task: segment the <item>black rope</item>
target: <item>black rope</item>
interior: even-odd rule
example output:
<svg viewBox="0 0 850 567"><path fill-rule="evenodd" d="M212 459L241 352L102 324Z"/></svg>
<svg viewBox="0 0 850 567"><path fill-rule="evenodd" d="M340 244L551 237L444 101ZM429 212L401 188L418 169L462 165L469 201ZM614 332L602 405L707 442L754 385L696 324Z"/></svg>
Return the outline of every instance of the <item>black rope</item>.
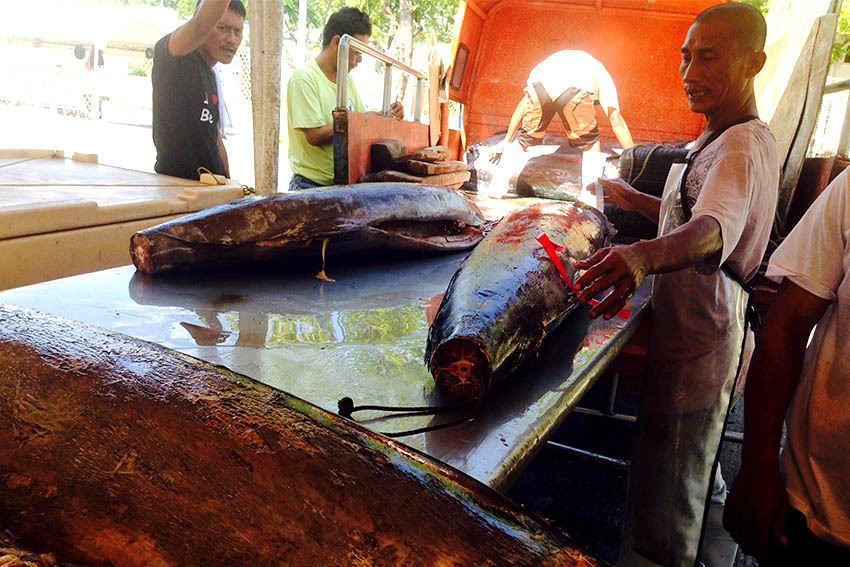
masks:
<svg viewBox="0 0 850 567"><path fill-rule="evenodd" d="M453 412L463 408L472 406L468 412L458 419L443 423L399 432L378 432L390 438L407 436L446 428L472 420L476 415L479 405L479 399L471 400L461 404L430 406L399 406L365 405L355 406L353 400L349 397L343 397L338 402L338 415L356 422L351 414L360 411L379 411L396 414L388 417L402 417L432 415Z"/></svg>

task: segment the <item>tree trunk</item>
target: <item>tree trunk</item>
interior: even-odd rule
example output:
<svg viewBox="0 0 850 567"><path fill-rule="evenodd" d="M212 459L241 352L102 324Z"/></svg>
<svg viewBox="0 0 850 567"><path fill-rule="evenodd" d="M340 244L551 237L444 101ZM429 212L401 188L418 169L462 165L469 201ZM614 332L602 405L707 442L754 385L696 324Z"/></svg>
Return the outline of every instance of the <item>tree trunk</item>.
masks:
<svg viewBox="0 0 850 567"><path fill-rule="evenodd" d="M412 62L413 31L414 31L412 12L414 8L412 0L399 0L399 4L398 27L395 36L394 57L401 62L409 66ZM404 101L406 90L410 76L406 73L402 72L398 70L394 70L393 83L393 89L399 100Z"/></svg>

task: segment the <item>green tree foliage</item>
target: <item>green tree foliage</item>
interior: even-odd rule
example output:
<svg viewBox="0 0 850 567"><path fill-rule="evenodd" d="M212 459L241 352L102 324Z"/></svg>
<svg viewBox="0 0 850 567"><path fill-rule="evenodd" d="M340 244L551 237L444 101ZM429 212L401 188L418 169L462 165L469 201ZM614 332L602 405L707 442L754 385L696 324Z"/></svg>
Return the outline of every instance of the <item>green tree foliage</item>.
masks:
<svg viewBox="0 0 850 567"><path fill-rule="evenodd" d="M368 13L373 22L373 40L378 44L385 47L392 43L398 24L399 2L403 0L328 0L322 2L308 1L307 12L307 20L309 29L322 29L327 18L334 12L344 6L354 6ZM458 4L457 0L418 0L413 4L414 40L423 41L433 33L440 42L451 41L454 20ZM290 36L294 38L297 25L299 0L284 0L284 24Z"/></svg>
<svg viewBox="0 0 850 567"><path fill-rule="evenodd" d="M767 15L769 0L741 0L745 3L753 6L757 8L763 15Z"/></svg>
<svg viewBox="0 0 850 567"><path fill-rule="evenodd" d="M160 6L177 10L180 17L186 19L190 17L193 13L197 4L197 0L119 0L120 4L125 5L142 4L147 5ZM242 0L247 9L249 0ZM297 0L296 2L296 11L297 9Z"/></svg>
<svg viewBox="0 0 850 567"><path fill-rule="evenodd" d="M850 53L850 1L844 1L841 5L832 52L832 61L842 61L846 59ZM770 0L741 0L744 2L754 6L766 15L769 7Z"/></svg>
<svg viewBox="0 0 850 567"><path fill-rule="evenodd" d="M850 1L844 1L841 6L836 30L835 41L833 45L832 56L833 61L844 61L850 53Z"/></svg>

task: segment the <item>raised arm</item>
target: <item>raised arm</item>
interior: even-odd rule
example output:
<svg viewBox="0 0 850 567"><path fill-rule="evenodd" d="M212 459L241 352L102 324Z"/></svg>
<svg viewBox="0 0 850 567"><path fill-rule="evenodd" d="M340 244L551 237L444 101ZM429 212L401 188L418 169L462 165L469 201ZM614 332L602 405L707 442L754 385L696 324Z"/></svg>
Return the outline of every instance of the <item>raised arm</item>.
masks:
<svg viewBox="0 0 850 567"><path fill-rule="evenodd" d="M197 49L205 40L228 10L230 0L204 0L191 19L174 31L169 38L168 46L169 54L176 57L188 55Z"/></svg>

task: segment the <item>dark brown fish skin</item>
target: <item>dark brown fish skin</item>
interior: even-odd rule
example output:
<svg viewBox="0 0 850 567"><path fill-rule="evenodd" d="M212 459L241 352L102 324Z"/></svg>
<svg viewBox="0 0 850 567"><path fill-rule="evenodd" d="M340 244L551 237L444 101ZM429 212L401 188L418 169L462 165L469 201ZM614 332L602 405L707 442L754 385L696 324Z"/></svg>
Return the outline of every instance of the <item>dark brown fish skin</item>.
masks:
<svg viewBox="0 0 850 567"><path fill-rule="evenodd" d="M603 564L577 550L567 537L478 482L419 453L299 399L232 372L140 340L20 308L0 305L0 442L0 521L30 548L52 552L58 560L93 566L136 567L233 565L329 567L359 565L388 566L591 566Z"/></svg>
<svg viewBox="0 0 850 567"><path fill-rule="evenodd" d="M614 230L598 210L579 204L551 202L533 205L513 212L501 220L465 260L453 277L429 331L425 360L441 392L453 401L465 401L481 397L497 382L516 369L523 360L536 351L544 337L577 305L577 298L568 288L536 239L544 231L555 244L565 246L565 251L558 253L571 281L575 278L575 263L610 243Z"/></svg>
<svg viewBox="0 0 850 567"><path fill-rule="evenodd" d="M353 185L324 187L261 197L251 197L215 206L139 232L131 237L130 254L137 269L145 273L154 273L179 268L200 268L244 262L272 262L276 260L309 255L319 258L323 241L329 239L328 253L332 255L396 250L453 251L471 248L483 237L485 220L477 207L463 195L447 187L401 183L368 183Z"/></svg>

